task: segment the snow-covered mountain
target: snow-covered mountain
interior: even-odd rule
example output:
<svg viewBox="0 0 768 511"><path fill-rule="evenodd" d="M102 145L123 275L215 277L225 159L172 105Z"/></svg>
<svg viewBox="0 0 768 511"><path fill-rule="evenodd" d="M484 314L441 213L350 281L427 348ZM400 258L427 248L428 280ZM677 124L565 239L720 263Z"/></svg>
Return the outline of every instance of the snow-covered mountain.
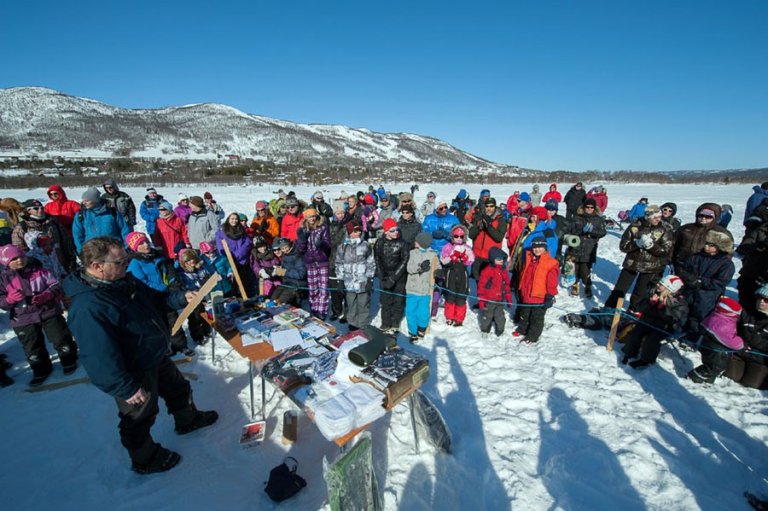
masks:
<svg viewBox="0 0 768 511"><path fill-rule="evenodd" d="M207 103L157 109L122 109L93 100L71 96L51 89L34 87L0 89L0 155L24 156L34 154L39 156L92 157L126 156L171 159L213 159L226 155L280 162L302 159L310 160L317 164L352 164L384 162L394 164L424 164L468 170L494 171L505 167L460 150L443 141L430 137L404 133L380 133L337 125L299 124L245 113L225 105Z"/></svg>

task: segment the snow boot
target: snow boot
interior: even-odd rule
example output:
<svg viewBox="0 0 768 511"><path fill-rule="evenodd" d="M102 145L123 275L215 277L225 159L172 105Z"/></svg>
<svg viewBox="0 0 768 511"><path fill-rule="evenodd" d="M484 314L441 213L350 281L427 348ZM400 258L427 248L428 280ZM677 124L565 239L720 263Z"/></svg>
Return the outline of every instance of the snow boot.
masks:
<svg viewBox="0 0 768 511"><path fill-rule="evenodd" d="M586 298L592 298L593 296L592 289L591 285L585 285L584 288L584 294Z"/></svg>
<svg viewBox="0 0 768 511"><path fill-rule="evenodd" d="M69 375L73 373L77 370L78 366L78 365L77 361L75 361L71 363L66 365L62 365L63 373L65 375Z"/></svg>
<svg viewBox="0 0 768 511"><path fill-rule="evenodd" d="M176 466L181 461L181 456L177 453L163 447L158 444L157 449L149 462L140 464L134 461L132 464L132 470L140 474L146 475L147 474L165 472Z"/></svg>
<svg viewBox="0 0 768 511"><path fill-rule="evenodd" d="M180 435L185 435L199 429L204 428L213 424L218 420L218 413L215 411L200 411L195 409L193 418L187 422L180 424L177 423L175 427L175 432ZM186 409L184 412L179 413L179 415L188 412Z"/></svg>
<svg viewBox="0 0 768 511"><path fill-rule="evenodd" d="M418 342L421 338L420 336L416 335L410 335L409 338L410 342L413 343L414 343Z"/></svg>
<svg viewBox="0 0 768 511"><path fill-rule="evenodd" d="M417 330L417 336L421 339L425 337L426 333L426 328L418 327Z"/></svg>
<svg viewBox="0 0 768 511"><path fill-rule="evenodd" d="M14 382L14 380L8 376L7 376L6 372L6 368L2 365L0 365L0 387L6 387L12 385Z"/></svg>
<svg viewBox="0 0 768 511"><path fill-rule="evenodd" d="M570 287L570 295L573 296L578 297L579 295L579 283L577 282Z"/></svg>
<svg viewBox="0 0 768 511"><path fill-rule="evenodd" d="M13 365L13 364L7 360L7 355L5 354L0 354L0 366L4 369L8 369L14 366Z"/></svg>
<svg viewBox="0 0 768 511"><path fill-rule="evenodd" d="M641 359L639 359L629 363L630 367L634 369L643 369L649 367L651 364L648 362Z"/></svg>
<svg viewBox="0 0 768 511"><path fill-rule="evenodd" d="M713 384L717 376L711 372L706 366L700 365L689 372L687 376L695 383L702 383Z"/></svg>

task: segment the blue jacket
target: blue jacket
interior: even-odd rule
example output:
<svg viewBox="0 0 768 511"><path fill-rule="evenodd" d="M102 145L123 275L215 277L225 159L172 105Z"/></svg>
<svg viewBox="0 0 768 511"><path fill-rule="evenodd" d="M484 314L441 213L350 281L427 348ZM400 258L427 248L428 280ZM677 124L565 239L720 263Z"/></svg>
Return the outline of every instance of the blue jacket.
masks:
<svg viewBox="0 0 768 511"><path fill-rule="evenodd" d="M642 202L637 202L631 209L628 215L631 222L633 222L639 219L644 218L645 210L647 205Z"/></svg>
<svg viewBox="0 0 768 511"><path fill-rule="evenodd" d="M175 309L182 308L186 302L183 293L177 292L167 295L156 292L128 273L125 278L112 282L95 281L81 271L70 274L63 282L63 290L72 299L67 320L70 330L78 342L80 359L94 385L111 396L128 399L139 389L142 378L145 372L159 365L168 352L170 333L165 314L169 307Z"/></svg>
<svg viewBox="0 0 768 511"><path fill-rule="evenodd" d="M282 281L286 286L303 287L307 287L307 271L303 256L294 245L294 246L290 252L282 257L280 261L280 266L286 270L285 274Z"/></svg>
<svg viewBox="0 0 768 511"><path fill-rule="evenodd" d="M160 292L167 292L170 284L175 281L176 277L174 271L169 272L168 270L173 268L172 264L167 258L154 256L145 257L135 253L128 266L127 271L137 279L153 289Z"/></svg>
<svg viewBox="0 0 768 511"><path fill-rule="evenodd" d="M93 238L102 236L106 236L118 239L122 241L131 231L122 216L113 209L109 208L104 204L90 209L82 209L76 214L72 227L72 232L77 253L80 253L84 243Z"/></svg>
<svg viewBox="0 0 768 511"><path fill-rule="evenodd" d="M547 242L548 254L555 259L558 255L558 246L559 240L555 230L555 221L539 221L536 226L524 239L522 243L523 250L522 253L526 255L527 249L531 249L531 244L534 239L540 237L544 237Z"/></svg>
<svg viewBox="0 0 768 511"><path fill-rule="evenodd" d="M225 295L229 295L232 290L232 284L229 277L233 275L232 269L225 255L218 254L216 258L212 261L205 256L202 258L204 268L212 275L214 272L219 274L222 278L213 290L221 290Z"/></svg>
<svg viewBox="0 0 768 511"><path fill-rule="evenodd" d="M145 196L145 199L142 203L140 209L140 216L146 221L146 231L149 236L151 236L155 233L157 220L159 217L159 204L165 200L162 195L157 195L156 199L150 199L149 196Z"/></svg>
<svg viewBox="0 0 768 511"><path fill-rule="evenodd" d="M431 234L433 238L431 247L436 253L440 254L444 246L449 242L451 228L460 223L458 219L453 214L447 213L443 215L439 215L435 212L426 217L422 224L422 230Z"/></svg>
<svg viewBox="0 0 768 511"><path fill-rule="evenodd" d="M750 196L747 201L744 219L744 223L746 226L746 220L751 217L754 211L764 200L768 199L768 190L764 190L761 186L755 185L753 188L753 195Z"/></svg>

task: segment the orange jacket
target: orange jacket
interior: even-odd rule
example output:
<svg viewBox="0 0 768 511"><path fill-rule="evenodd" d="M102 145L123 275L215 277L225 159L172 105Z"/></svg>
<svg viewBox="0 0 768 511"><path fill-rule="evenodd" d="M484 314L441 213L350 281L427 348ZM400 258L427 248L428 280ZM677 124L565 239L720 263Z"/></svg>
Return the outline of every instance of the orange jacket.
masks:
<svg viewBox="0 0 768 511"><path fill-rule="evenodd" d="M526 255L524 265L519 284L521 303L534 304L544 303L546 294L557 296L559 273L559 262L553 258L545 251L539 258L535 258L532 253Z"/></svg>
<svg viewBox="0 0 768 511"><path fill-rule="evenodd" d="M263 237L270 248L275 237L279 236L280 232L280 226L276 218L271 214L269 213L262 218L260 218L256 214L251 223L251 228L253 231L253 235L259 235ZM264 226L262 229L262 223Z"/></svg>

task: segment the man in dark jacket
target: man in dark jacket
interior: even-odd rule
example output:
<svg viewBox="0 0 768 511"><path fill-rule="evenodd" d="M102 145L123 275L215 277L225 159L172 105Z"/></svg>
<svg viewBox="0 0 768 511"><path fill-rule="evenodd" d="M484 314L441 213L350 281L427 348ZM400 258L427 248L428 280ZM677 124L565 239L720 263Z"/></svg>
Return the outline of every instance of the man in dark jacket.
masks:
<svg viewBox="0 0 768 511"><path fill-rule="evenodd" d="M566 219L570 219L574 215L585 199L586 195L582 182L577 182L566 194L563 200L566 204Z"/></svg>
<svg viewBox="0 0 768 511"><path fill-rule="evenodd" d="M108 178L103 183L104 192L101 197L103 202L115 210L123 217L131 232L136 224L136 207L131 197L126 193L120 190L116 182L113 178Z"/></svg>
<svg viewBox="0 0 768 511"><path fill-rule="evenodd" d="M754 313L754 304L753 297L755 292L759 287L768 282L768 246L768 210L766 218L758 223L751 231L745 233L737 251L742 257L742 265L737 282L739 300L745 310L747 309Z"/></svg>
<svg viewBox="0 0 768 511"><path fill-rule="evenodd" d="M415 215L415 209L410 205L406 205L402 207L400 217L397 221L398 228L400 229L401 237L406 243L408 245L409 249L414 247L416 237L422 230L422 226L416 218Z"/></svg>
<svg viewBox="0 0 768 511"><path fill-rule="evenodd" d="M396 222L390 218L383 223L384 236L378 239L374 246L374 256L376 264L376 274L379 278L381 290L380 297L381 319L381 330L391 333L398 332L404 314L405 306L405 289L407 278L407 266L410 249L402 239Z"/></svg>
<svg viewBox="0 0 768 511"><path fill-rule="evenodd" d="M681 226L681 221L675 216L677 212L677 207L676 203L671 202L667 202L661 205L662 218L662 222L667 224L672 232L675 233L678 231Z"/></svg>
<svg viewBox="0 0 768 511"><path fill-rule="evenodd" d="M584 205L579 208L567 227L568 233L579 237L580 241L578 247L569 247L565 257L571 258L575 266L575 280L571 290L572 295L579 296L579 281L583 282L585 296L590 299L593 295L591 275L592 267L596 260L597 249L599 240L605 236L607 232L602 212L596 206L596 201L590 198L585 200Z"/></svg>
<svg viewBox="0 0 768 511"><path fill-rule="evenodd" d="M153 441L150 430L158 413L158 397L162 397L175 421L175 432L185 434L214 423L219 415L214 411L198 411L194 405L190 385L168 357L170 334L164 314L168 307L181 308L195 293L174 292L167 296L153 290L126 272L128 257L121 241L107 237L96 237L84 243L81 254L83 269L65 278L63 289L72 301L68 316L68 323L79 344L82 363L95 386L116 399L120 419L119 428L121 441L131 457L133 470L141 474L166 471L174 467L181 459L180 455L161 446Z"/></svg>
<svg viewBox="0 0 768 511"><path fill-rule="evenodd" d="M728 230L718 225L717 222L721 212L720 205L713 203L704 203L699 206L696 211L696 221L682 226L675 235L675 242L673 252L673 263L675 272L679 272L685 262L690 256L699 252L704 248L705 240L709 231L712 230L717 231L729 237L733 243L733 236Z"/></svg>

